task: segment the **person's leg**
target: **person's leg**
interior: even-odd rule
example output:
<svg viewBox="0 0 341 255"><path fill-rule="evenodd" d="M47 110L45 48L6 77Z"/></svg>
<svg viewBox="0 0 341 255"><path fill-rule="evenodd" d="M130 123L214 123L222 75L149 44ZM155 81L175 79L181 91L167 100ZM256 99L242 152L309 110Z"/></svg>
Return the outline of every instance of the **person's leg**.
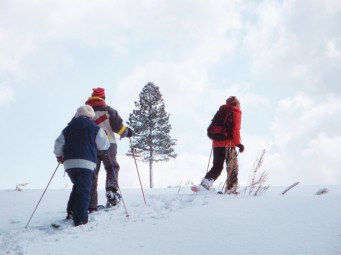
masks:
<svg viewBox="0 0 341 255"><path fill-rule="evenodd" d="M106 191L107 203L107 207L114 206L120 202L121 197L119 193L118 192L119 188L118 179L118 175L120 167L118 163L116 158L117 152L117 145L115 144L111 144L109 149L103 158L103 164L105 168L106 172Z"/></svg>
<svg viewBox="0 0 341 255"><path fill-rule="evenodd" d="M101 165L103 152L98 152L98 154L96 166L95 171L93 177L92 185L91 190L91 195L89 207L89 211L90 213L97 210L98 202L98 190L97 192L98 184L98 178L99 172Z"/></svg>
<svg viewBox="0 0 341 255"><path fill-rule="evenodd" d="M107 152L105 154L103 158L103 164L105 168L106 172L106 191L110 190L114 192L118 191L118 174L120 167L118 163L116 158L117 152L117 144L112 143L109 148Z"/></svg>
<svg viewBox="0 0 341 255"><path fill-rule="evenodd" d="M70 178L74 180L75 186L76 187L75 194L74 212L73 217L74 222L75 226L81 225L82 224L86 224L88 221L88 209L90 201L90 196L93 178L94 172L90 170L86 169L78 168L74 168L68 171Z"/></svg>
<svg viewBox="0 0 341 255"><path fill-rule="evenodd" d="M227 162L227 178L226 189L226 193L236 193L237 188L238 184L238 166L237 153L235 149L236 148L228 148L227 151L226 164Z"/></svg>
<svg viewBox="0 0 341 255"><path fill-rule="evenodd" d="M72 219L73 217L74 206L75 198L76 188L74 184L73 185L69 198L67 205L67 214L66 219Z"/></svg>
<svg viewBox="0 0 341 255"><path fill-rule="evenodd" d="M205 175L205 179L214 181L220 176L223 169L224 164L226 155L225 150L226 152L226 148L224 147L216 147L214 148L213 149L213 165L209 172Z"/></svg>

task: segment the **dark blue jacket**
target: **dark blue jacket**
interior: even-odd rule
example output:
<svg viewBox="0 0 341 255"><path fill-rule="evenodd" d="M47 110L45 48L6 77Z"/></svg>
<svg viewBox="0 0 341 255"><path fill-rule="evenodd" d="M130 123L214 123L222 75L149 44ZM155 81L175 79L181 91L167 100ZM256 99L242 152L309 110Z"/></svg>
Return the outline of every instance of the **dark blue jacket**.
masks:
<svg viewBox="0 0 341 255"><path fill-rule="evenodd" d="M71 159L83 159L91 161L96 163L97 157L97 148L95 140L96 140L96 136L100 128L92 121L87 118L73 118L66 128L62 132L64 136L65 142L63 152L64 157L64 161Z"/></svg>
<svg viewBox="0 0 341 255"><path fill-rule="evenodd" d="M96 166L97 156L97 150L106 150L110 147L110 143L104 130L98 126L92 121L85 117L79 117L71 120L67 127L63 130L56 140L54 147L54 154L58 157L63 157L64 159L63 165L65 170L76 168L83 168L87 169L94 170Z"/></svg>

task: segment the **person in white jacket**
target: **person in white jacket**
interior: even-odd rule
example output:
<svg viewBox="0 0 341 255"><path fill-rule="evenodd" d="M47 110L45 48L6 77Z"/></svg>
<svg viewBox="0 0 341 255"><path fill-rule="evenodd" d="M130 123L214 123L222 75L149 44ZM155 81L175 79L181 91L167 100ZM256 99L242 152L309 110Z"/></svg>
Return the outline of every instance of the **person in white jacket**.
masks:
<svg viewBox="0 0 341 255"><path fill-rule="evenodd" d="M98 204L97 182L97 178L102 162L106 171L106 183L105 187L107 200L106 207L116 206L120 203L121 197L119 190L118 178L120 167L116 157L117 153L117 146L115 134L120 136L120 138L130 138L133 133L129 127L125 126L122 119L116 110L106 104L105 90L102 88L94 88L91 97L84 104L89 105L94 109L96 115L94 119L95 123L97 124L105 130L108 136L110 143L110 148L105 152L98 152L97 166L95 171L96 175L93 185L89 210L91 212L96 211Z"/></svg>

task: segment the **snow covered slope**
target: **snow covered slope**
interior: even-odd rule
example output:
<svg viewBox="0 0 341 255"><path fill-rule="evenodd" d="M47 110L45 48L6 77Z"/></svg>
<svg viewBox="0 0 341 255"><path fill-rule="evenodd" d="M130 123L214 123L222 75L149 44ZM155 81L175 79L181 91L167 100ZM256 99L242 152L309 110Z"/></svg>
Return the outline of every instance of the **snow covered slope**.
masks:
<svg viewBox="0 0 341 255"><path fill-rule="evenodd" d="M123 196L129 215L128 219L123 206L114 211L93 213L90 217L90 224L78 227L68 227L61 229L53 229L50 224L64 218L66 204L70 190L48 190L26 230L25 225L44 190L25 190L21 192L0 190L1 213L0 222L0 254L52 254L85 254L154 255L174 254L178 255L201 254L205 255L230 254L258 254L337 255L341 254L341 186L320 187L299 185L291 190L285 195L279 195L286 187L270 187L260 198L241 195L193 194L188 188L150 189L145 189L147 204L145 206L140 189L122 189ZM328 188L329 192L319 196L314 194L321 188ZM99 190L100 202L104 203L104 190Z"/></svg>

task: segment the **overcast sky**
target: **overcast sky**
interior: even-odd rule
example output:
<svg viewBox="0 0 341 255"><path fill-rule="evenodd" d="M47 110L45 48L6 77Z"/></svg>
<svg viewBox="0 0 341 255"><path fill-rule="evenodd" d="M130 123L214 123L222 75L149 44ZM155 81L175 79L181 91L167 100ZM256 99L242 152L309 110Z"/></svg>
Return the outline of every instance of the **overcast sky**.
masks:
<svg viewBox="0 0 341 255"><path fill-rule="evenodd" d="M241 100L242 113L242 139L246 149L239 157L241 186L247 183L256 158L266 149L262 170L268 172L270 185L289 185L297 181L307 185L341 184L341 75L341 0L280 0L276 1L200 0L125 0L69 1L59 0L0 0L0 139L1 171L0 188L14 188L16 184L29 182L29 188L44 188L57 165L53 152L54 141L79 107L91 94L92 88L100 86L106 89L107 103L117 110L123 119L127 120L144 85L151 81L160 88L172 126L171 137L177 140L177 158L166 163L157 163L154 167L154 187L164 187L189 181L200 182L206 172L212 143L206 136L206 129L216 110L232 94ZM128 149L128 139L118 140L118 160L121 166L120 181L122 188L139 186L134 161L125 155ZM51 184L52 188L62 188L71 183L61 167ZM144 186L148 187L148 164L137 162ZM217 183L226 177L225 170Z"/></svg>

